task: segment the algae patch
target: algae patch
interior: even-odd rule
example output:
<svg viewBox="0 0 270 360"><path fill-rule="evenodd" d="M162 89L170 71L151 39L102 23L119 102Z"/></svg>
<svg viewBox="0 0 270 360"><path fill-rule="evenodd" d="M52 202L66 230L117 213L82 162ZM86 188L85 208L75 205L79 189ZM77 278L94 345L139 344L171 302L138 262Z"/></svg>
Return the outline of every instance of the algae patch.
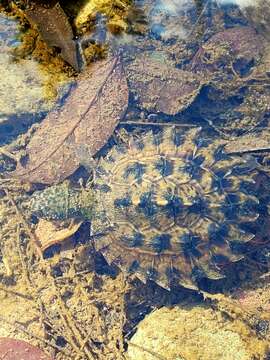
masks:
<svg viewBox="0 0 270 360"><path fill-rule="evenodd" d="M92 23L98 13L101 13L108 17L108 26L112 31L116 32L123 31L127 30L128 25L125 19L128 15L128 11L131 1L129 0L92 0L81 2L81 5L76 17L74 23L78 31L83 30L83 28L87 28L87 24Z"/></svg>

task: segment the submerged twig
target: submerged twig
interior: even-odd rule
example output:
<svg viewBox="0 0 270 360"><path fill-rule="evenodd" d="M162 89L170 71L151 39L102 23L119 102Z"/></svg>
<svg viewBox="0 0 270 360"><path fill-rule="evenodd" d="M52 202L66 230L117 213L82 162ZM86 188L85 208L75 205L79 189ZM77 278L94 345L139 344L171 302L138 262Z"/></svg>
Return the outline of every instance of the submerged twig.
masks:
<svg viewBox="0 0 270 360"><path fill-rule="evenodd" d="M11 159L16 161L17 163L18 161L18 157L10 152L4 148L2 147L0 151L0 155L1 154Z"/></svg>
<svg viewBox="0 0 270 360"><path fill-rule="evenodd" d="M59 313L61 318L65 325L66 330L68 330L71 337L71 339L77 339L72 341L73 346L79 354L81 354L83 349L83 353L87 356L87 359L91 360L95 359L95 355L92 351L85 347L84 339L83 338L78 326L77 327L75 323L74 325L74 320L71 315L60 295L55 283L54 279L50 276L53 283L53 286L57 297L57 301L59 306L61 310Z"/></svg>
<svg viewBox="0 0 270 360"><path fill-rule="evenodd" d="M120 121L119 125L126 126L124 125L129 125L148 126L169 126L188 128L199 128L199 126L191 124L182 124L170 122L166 123L152 122L146 122L133 120L127 121Z"/></svg>
<svg viewBox="0 0 270 360"><path fill-rule="evenodd" d="M200 13L200 14L197 19L195 23L192 28L187 35L187 38L189 38L193 33L196 27L199 23L202 17L206 11L208 6L210 2L210 0L207 0L207 1L204 6ZM196 5L197 7L197 4Z"/></svg>
<svg viewBox="0 0 270 360"><path fill-rule="evenodd" d="M42 251L40 247L38 239L35 236L31 231L21 211L11 195L9 191L5 188L6 189L3 189L9 201L10 201L16 212L17 217L24 226L25 231L26 231L30 241L32 242L35 247L40 258L42 259L43 257Z"/></svg>
<svg viewBox="0 0 270 360"><path fill-rule="evenodd" d="M71 354L69 354L64 350L60 347L41 337L28 330L22 325L16 321L14 323L10 321L4 317L0 315L0 321L12 326L14 326L15 325L18 330L25 333L29 336L40 341L53 348L59 351L60 351L66 355L68 356Z"/></svg>
<svg viewBox="0 0 270 360"><path fill-rule="evenodd" d="M12 290L9 289L4 287L0 286L0 291L6 292L6 293L20 297L21 297L27 300L32 301L35 299L32 296L25 294Z"/></svg>

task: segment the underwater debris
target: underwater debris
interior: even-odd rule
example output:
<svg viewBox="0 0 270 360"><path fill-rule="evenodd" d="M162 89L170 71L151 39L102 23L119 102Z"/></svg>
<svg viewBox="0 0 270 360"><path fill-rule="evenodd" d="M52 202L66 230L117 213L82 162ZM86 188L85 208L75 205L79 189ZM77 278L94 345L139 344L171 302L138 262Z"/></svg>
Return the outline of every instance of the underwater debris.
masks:
<svg viewBox="0 0 270 360"><path fill-rule="evenodd" d="M187 112L194 117L202 118L224 138L229 140L253 132L259 134L262 127L266 127L269 121L270 99L270 88L269 79L265 78L260 80L255 77L246 82L241 81L237 82L224 81L221 85L220 81L215 81L211 80L202 90L198 96L191 105Z"/></svg>
<svg viewBox="0 0 270 360"><path fill-rule="evenodd" d="M166 303L173 304L183 299L183 294L190 293L190 299L199 298L200 293L179 287L173 288L169 292L150 281L145 284L141 283L133 274L125 279L125 273L119 273L116 266L108 265L101 255L93 249L93 243L98 243L101 237L88 238L90 228L88 222L84 223L80 229L73 235L68 248L65 240L77 227L58 233L59 228L50 227L50 222L47 229L52 231L46 239L45 232L41 219L36 227L36 217L29 214L24 207L18 208L28 221L21 224L22 218L14 211L2 215L0 208L0 236L1 240L0 261L0 313L4 313L8 307L7 318L0 317L1 327L0 335L24 339L34 345L44 349L51 357L57 360L87 360L91 359L108 360L125 359L124 351L127 345L127 340L135 330L138 323L149 310L164 304L163 297L167 299ZM123 58L127 58L127 63L132 59L132 51L137 55L141 50L148 54L152 53L155 60L159 57L177 68L185 69L190 60L191 54L196 52L198 44L197 25L193 37L185 43L180 40L173 44L175 38L159 41L152 38L154 31L150 34L140 33L139 40L135 39L130 50L131 32L123 47L124 53ZM222 270L228 270L226 274L227 280L212 281L203 279L200 284L211 283L213 291L225 287L224 282L230 288L234 283L241 291L243 283L235 280L250 274L245 260L231 266L227 267L231 259L224 258L225 262L221 266ZM214 191L215 198L212 194L208 195L215 203L219 203L223 196L224 183L232 178L237 181L232 184L238 186L238 179L241 184L241 192L245 186L245 180L251 176L247 173L234 177L236 169L230 160L223 160L219 158L217 168L225 163L225 170L229 170L224 179L217 178L216 184L220 181L221 196ZM158 125L168 119L165 127L170 127L173 122L181 126L181 121L187 121L185 112L174 117L154 114L149 114L149 124L152 120L155 133L159 129ZM202 42L217 30L222 30L223 23L219 24L220 19L216 15L213 8L206 8L204 15L213 10L211 14L214 25L214 30L209 21L204 23L206 27L210 25L209 31L201 37ZM45 258L37 257L35 243L29 239L31 230L33 234L36 229L41 230L39 239L45 241L39 245ZM263 320L253 324L257 327L248 333L251 339L255 331L259 337L264 333L268 323ZM34 185L29 189L21 189L18 181L12 179L12 185L16 183L18 192L23 192L27 202L34 189L45 188ZM196 158L197 151L194 158L190 157L186 162L192 165L186 168L194 177L199 176L195 170L200 159ZM145 129L127 126L128 138L122 141L129 140L131 136L137 137L144 133ZM254 91L245 106L249 109L257 107L262 98L257 99ZM252 205L242 206L243 202L232 215L242 211L241 216L250 218L250 212ZM11 167L2 165L7 163L6 158L10 158L8 152L0 156L0 171L10 171ZM127 281L133 281L131 291L137 294L133 298L133 312L129 304ZM226 19L225 28L235 26L239 19L225 15ZM201 251L202 241L197 247L196 240L190 242L191 248L187 247L186 251L192 251L196 254L196 250ZM154 171L166 173L169 169L168 163L159 163ZM250 196L253 191L257 198L258 181L245 189ZM141 168L127 171L130 178L141 175ZM128 119L143 119L141 108L138 112L129 112L133 116ZM166 354L158 353L153 349L152 359L164 358L168 360ZM6 206L13 207L20 202L15 193L11 193L14 197L13 205L9 202ZM205 153L209 148L207 143L197 142L194 146L201 149L205 145ZM264 232L259 221L251 223L260 233ZM223 77L222 72L219 78L213 86L220 89ZM111 142L97 155L97 159L107 152L112 142ZM239 243L241 255L242 248L248 248L254 246L250 243ZM16 154L18 150L17 145L12 144L7 150ZM218 142L220 133L213 132L211 127L210 135ZM11 186L7 178L0 182L0 187ZM116 141L119 153L129 146L120 144ZM217 117L223 111L223 100L224 96L220 96L221 104ZM212 246L221 249L220 239L217 235L216 243ZM54 67L50 60L44 65L53 71ZM81 175L80 171L70 178L72 182L76 182L77 174ZM194 9L186 16L193 21ZM118 45L123 46L121 35L116 41ZM89 18L84 25L93 29ZM226 332L224 339L230 341L230 333ZM185 358L182 352L178 360L193 360ZM218 157L227 155L220 151L214 156ZM197 209L199 213L204 208L197 203ZM94 191L98 192L107 188L95 190L95 181L93 181ZM204 134L208 133L209 128L206 123ZM153 147L160 149L162 145L156 143ZM269 199L266 194L264 206L268 203ZM232 272L237 273L233 279L229 276ZM32 133L27 134L30 140L34 133L32 128ZM25 147L22 143L19 148L23 152ZM196 269L194 276L201 275ZM61 58L56 57L60 63L64 63ZM265 296L263 305L267 305L267 300ZM159 2L151 0L153 6ZM66 66L67 71L72 71L71 67ZM252 75L254 78L255 68L252 68ZM63 9L67 2L62 0ZM197 100L197 96L191 100L192 103ZM133 238L135 246L138 238ZM139 1L135 3L146 3L147 1ZM75 7L80 1L73 2ZM120 262L122 259L116 259L115 263ZM11 226L15 226L15 235ZM251 170L250 163L246 170ZM120 190L117 186L117 197ZM178 23L182 24L182 16ZM247 76L239 80L247 80ZM238 277L238 269L242 270ZM242 84L239 91L246 85ZM253 243L261 240L256 238ZM183 168L178 173L183 174ZM86 174L82 173L85 181ZM235 203L231 208L236 209ZM0 197L4 192L0 190ZM73 17L67 12L70 19ZM41 41L33 36L34 40ZM178 209L177 202L174 208ZM1 137L4 135L0 129ZM149 275L155 277L153 272ZM252 209L255 214L257 209ZM156 247L159 245L157 238ZM22 0L16 0L17 4ZM170 16L166 21L170 22ZM112 45L108 42L108 48ZM259 102L253 103L253 99ZM263 360L257 356L257 360ZM212 241L216 240L213 235ZM195 115L196 120L200 118ZM262 219L260 214L258 220ZM218 314L215 320L219 319ZM35 56L32 52L30 56ZM29 54L24 56L29 58ZM221 146L224 141L220 141ZM26 231L27 223L29 227ZM248 233L250 229L245 229ZM210 243L206 242L206 247ZM10 321L7 328L8 319ZM126 332L127 327L130 332Z"/></svg>
<svg viewBox="0 0 270 360"><path fill-rule="evenodd" d="M207 292L201 291L205 301L210 304L212 308L225 314L230 318L236 320L240 320L249 326L249 328L256 332L257 336L261 339L266 340L270 345L270 322L269 305L270 299L269 284L267 280L269 274L264 274L258 278L241 284L241 288L237 283L237 287L229 291L227 295L219 293L215 294L211 294Z"/></svg>
<svg viewBox="0 0 270 360"><path fill-rule="evenodd" d="M10 210L13 214L2 219L10 222L0 227L1 250L0 267L2 272L2 258L8 259L12 272L9 278L0 276L0 298L1 326L0 337L11 337L18 340L24 340L35 346L44 349L53 359L62 360L92 360L97 358L101 360L108 360L123 359L123 327L125 319L124 304L124 295L127 290L127 285L122 275L112 277L108 274L98 275L93 272L94 259L89 244L67 250L45 259L36 256L36 246L30 238L32 230L22 218L28 214L23 214L20 207L14 210L15 203L21 202L13 191L14 200L10 203ZM13 198L10 193L9 199Z"/></svg>
<svg viewBox="0 0 270 360"><path fill-rule="evenodd" d="M113 58L97 62L79 77L77 86L71 93L67 99L63 107L51 112L43 121L38 129L34 134L26 148L26 156L24 164L18 164L16 169L11 175L26 181L49 184L61 181L74 172L79 167L79 161L76 156L76 147L81 144L87 145L92 157L108 140L125 111L128 103L128 89L126 79L123 73L120 57Z"/></svg>
<svg viewBox="0 0 270 360"><path fill-rule="evenodd" d="M68 80L68 75L54 65L53 71L37 61L33 57L15 54L18 49L23 47L22 32L18 20L3 14L0 14L0 69L1 73L0 94L0 144L5 145L9 144L21 134L25 133L33 123L38 122L55 105L57 88L60 98L65 91L65 86Z"/></svg>
<svg viewBox="0 0 270 360"><path fill-rule="evenodd" d="M199 95L191 105L188 111L194 117L202 118L222 136L226 138L234 136L239 136L254 130L256 132L258 127L265 126L268 122L270 106L270 85L268 73L269 64L267 58L267 45L265 39L252 28L247 26L231 28L215 34L207 41L202 45L193 58L187 69L208 77L208 82L203 88Z"/></svg>
<svg viewBox="0 0 270 360"><path fill-rule="evenodd" d="M252 283L248 283L237 289L233 289L230 293L231 298L245 311L252 314L258 318L270 321L270 292L269 273L266 273L258 279ZM268 330L267 338L270 340L270 328Z"/></svg>
<svg viewBox="0 0 270 360"><path fill-rule="evenodd" d="M269 345L266 341L260 340L252 330L240 320L231 320L225 315L205 306L180 306L169 309L164 307L153 312L146 316L139 324L136 332L130 340L126 354L127 360L135 360L140 359L149 360L160 359L173 360L177 359L182 360L198 360L202 359L213 360L247 360L254 359L261 360L265 358Z"/></svg>
<svg viewBox="0 0 270 360"><path fill-rule="evenodd" d="M128 71L127 76L132 90L138 97L138 101L142 107L149 111L162 112L170 115L174 115L183 110L190 105L199 92L203 82L207 83L207 79L188 71L180 70L155 60L150 57L141 56L128 66Z"/></svg>
<svg viewBox="0 0 270 360"><path fill-rule="evenodd" d="M12 61L12 55L11 51L21 43L17 38L19 33L18 24L14 19L10 19L0 13L0 70L1 74L0 91L1 95L0 100L0 124L7 123L11 117L17 117L18 119L24 115L24 121L26 124L28 120L26 114L28 114L30 119L36 112L48 111L51 105L46 97L45 90L46 75L40 72L38 64L31 60L27 59L16 62Z"/></svg>
<svg viewBox="0 0 270 360"><path fill-rule="evenodd" d="M76 71L80 71L79 58L78 60L79 53L77 50L76 43L73 39L74 37L73 32L71 26L65 13L58 2L52 6L49 4L44 5L36 2L32 2L30 6L26 9L25 13L29 21L37 26L39 33L43 39L49 46L53 46L57 47L61 50L61 54L62 58L72 66L73 66Z"/></svg>

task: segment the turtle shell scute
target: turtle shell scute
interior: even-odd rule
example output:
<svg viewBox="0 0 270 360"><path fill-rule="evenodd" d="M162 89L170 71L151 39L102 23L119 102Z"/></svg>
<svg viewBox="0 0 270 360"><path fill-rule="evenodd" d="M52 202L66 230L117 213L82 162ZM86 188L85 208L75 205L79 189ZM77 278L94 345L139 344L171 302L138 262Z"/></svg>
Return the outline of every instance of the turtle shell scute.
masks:
<svg viewBox="0 0 270 360"><path fill-rule="evenodd" d="M224 152L224 144L219 140L202 141L200 129L192 129L185 133L172 127L154 135L151 131L138 141L131 141L124 150L118 147L112 148L107 157L101 160L96 176L95 188L98 206L97 215L93 222L93 231L104 235L96 240L96 248L102 252L109 263L114 261L123 271L134 272L141 280L151 279L164 287L169 287L172 280L190 288L196 288L196 280L201 277L216 279L222 278L221 264L237 261L244 256L233 251L235 242L249 242L255 235L246 229L245 225L258 219L258 200L253 192L248 191L254 184L255 170L246 159L239 156L230 156ZM99 217L99 212L104 215Z"/></svg>

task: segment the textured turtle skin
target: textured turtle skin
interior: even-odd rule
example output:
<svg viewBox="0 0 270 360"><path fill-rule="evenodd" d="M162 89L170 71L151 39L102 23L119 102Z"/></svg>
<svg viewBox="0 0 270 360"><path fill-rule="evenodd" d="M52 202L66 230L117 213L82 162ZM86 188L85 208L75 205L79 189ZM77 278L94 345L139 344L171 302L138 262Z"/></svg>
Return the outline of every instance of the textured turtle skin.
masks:
<svg viewBox="0 0 270 360"><path fill-rule="evenodd" d="M95 173L95 180L91 189L82 191L74 190L63 184L46 189L43 193L35 193L31 201L32 211L40 216L60 219L73 216L91 219L93 235L97 234L95 242L96 249L102 252L107 261L116 263L119 268L128 273L134 273L143 281L150 279L167 289L171 283L178 283L187 288L197 289L197 279L204 277L216 280L224 277L220 268L222 264L238 261L244 256L238 250L237 244L250 241L255 234L251 233L249 224L257 220L259 201L255 195L254 187L256 171L247 159L240 156L231 156L225 153L223 143L219 140L204 139L198 129L193 129L184 133L173 128L168 128L156 134L150 133L137 140L132 140L127 144L114 146L105 157L101 159Z"/></svg>

